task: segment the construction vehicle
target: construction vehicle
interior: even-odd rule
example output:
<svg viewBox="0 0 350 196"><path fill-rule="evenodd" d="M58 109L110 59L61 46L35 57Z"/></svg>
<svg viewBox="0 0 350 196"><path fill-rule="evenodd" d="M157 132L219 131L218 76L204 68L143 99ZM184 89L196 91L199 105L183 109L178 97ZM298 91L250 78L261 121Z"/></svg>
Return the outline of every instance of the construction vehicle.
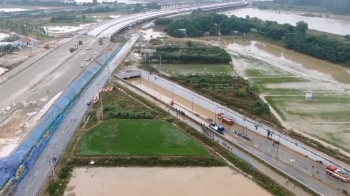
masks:
<svg viewBox="0 0 350 196"><path fill-rule="evenodd" d="M80 39L78 42L78 45L83 45L83 43Z"/></svg>
<svg viewBox="0 0 350 196"><path fill-rule="evenodd" d="M229 116L224 114L225 113L218 113L218 119L222 122L228 125L233 125L233 118Z"/></svg>
<svg viewBox="0 0 350 196"><path fill-rule="evenodd" d="M350 171L346 169L341 168L337 168L337 167L333 165L330 165L326 168L326 172L327 174L332 176L344 182L348 182L350 179Z"/></svg>
<svg viewBox="0 0 350 196"><path fill-rule="evenodd" d="M101 39L100 37L98 43L99 41L99 45L102 45L103 43L102 37Z"/></svg>
<svg viewBox="0 0 350 196"><path fill-rule="evenodd" d="M209 125L209 128L221 134L223 134L223 133L225 130L226 129L222 126L217 125L215 122L211 122Z"/></svg>
<svg viewBox="0 0 350 196"><path fill-rule="evenodd" d="M69 50L71 53L78 49L78 45L75 45L74 48L70 48Z"/></svg>

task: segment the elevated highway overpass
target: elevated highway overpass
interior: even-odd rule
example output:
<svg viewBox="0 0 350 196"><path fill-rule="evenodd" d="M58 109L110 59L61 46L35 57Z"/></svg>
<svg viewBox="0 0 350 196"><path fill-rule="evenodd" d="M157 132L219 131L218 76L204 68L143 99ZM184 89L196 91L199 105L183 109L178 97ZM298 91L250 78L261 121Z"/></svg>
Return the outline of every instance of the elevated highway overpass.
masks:
<svg viewBox="0 0 350 196"><path fill-rule="evenodd" d="M190 12L199 8L205 11L221 9L226 8L224 9L230 8L249 5L247 2L240 1L238 2L222 3L216 4L204 5L192 7L186 7L174 9L170 9L162 10L155 12L148 12L139 14L135 14L121 18L115 20L104 24L96 28L88 33L88 35L100 37L105 37L109 38L123 29L144 21L166 16L183 13Z"/></svg>

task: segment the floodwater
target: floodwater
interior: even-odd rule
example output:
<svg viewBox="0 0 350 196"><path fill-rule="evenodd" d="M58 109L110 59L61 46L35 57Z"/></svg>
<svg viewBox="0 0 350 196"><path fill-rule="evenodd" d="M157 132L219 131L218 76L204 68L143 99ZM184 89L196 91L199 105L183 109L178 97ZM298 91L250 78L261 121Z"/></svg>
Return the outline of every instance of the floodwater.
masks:
<svg viewBox="0 0 350 196"><path fill-rule="evenodd" d="M140 196L164 196L193 195L210 196L214 195L227 196L237 195L242 196L251 196L255 195L264 196L271 196L268 192L260 187L252 181L239 174L227 167L219 167L207 168L197 167L175 168L162 168L158 167L146 168L106 168L98 167L96 168L76 168L73 172L73 176L66 189L65 196L74 195L94 196L99 195L117 195Z"/></svg>
<svg viewBox="0 0 350 196"><path fill-rule="evenodd" d="M227 51L237 53L253 57L266 62L274 66L292 73L303 76L307 78L321 80L331 82L341 83L346 84L350 84L350 68L338 65L325 61L313 58L309 56L298 53L294 51L285 49L281 47L266 43L261 43L254 41L248 41L248 44L235 43L227 45Z"/></svg>
<svg viewBox="0 0 350 196"><path fill-rule="evenodd" d="M251 17L256 17L260 19L265 20L275 21L282 24L284 23L288 23L292 25L296 25L296 23L300 21L304 21L308 23L309 29L314 29L320 31L336 34L343 35L350 33L350 16L330 15L330 18L314 17L310 17L298 15L299 13L296 12L280 11L280 13L276 13L276 11L270 10L262 10L251 8L242 8L240 9L236 9L220 12L227 15L235 15L239 17L245 17L248 15Z"/></svg>

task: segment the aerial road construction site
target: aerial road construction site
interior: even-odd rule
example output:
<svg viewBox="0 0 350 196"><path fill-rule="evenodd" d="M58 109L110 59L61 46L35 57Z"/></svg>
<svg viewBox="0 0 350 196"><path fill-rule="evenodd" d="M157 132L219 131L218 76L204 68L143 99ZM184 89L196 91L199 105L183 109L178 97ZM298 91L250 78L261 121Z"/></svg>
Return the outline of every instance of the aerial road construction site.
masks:
<svg viewBox="0 0 350 196"><path fill-rule="evenodd" d="M107 23L97 26L89 32L80 32L74 37L63 40L63 44L54 49L49 53L21 71L15 73L0 84L0 174L0 195L10 192L16 195L38 195L54 166L62 154L74 132L82 120L86 121L85 116L93 99L106 82L111 79L111 73L124 59L129 53L139 37L138 33L132 35L123 47L110 42L110 38L116 33L144 21L181 12L188 12L198 7L178 9L171 9L122 17ZM199 129L213 139L228 149L239 151L233 143L245 149L245 152L239 152L246 160L259 169L264 169L253 159L258 159L266 162L319 195L347 195L350 186L346 183L350 178L347 165L314 150L297 144L297 142L273 129L245 117L165 79L145 71L140 71L139 78L132 82L126 82L119 76L115 76L120 84L140 95L148 99L153 96L155 102L166 109L170 106L190 114L188 124ZM204 9L218 8L244 4L246 3L234 3L200 6ZM271 141L278 141L277 145L271 145ZM210 117L214 122L204 121Z"/></svg>
<svg viewBox="0 0 350 196"><path fill-rule="evenodd" d="M116 45L110 45L110 38L114 33L143 21L162 16L180 13L180 8L163 11L129 15L98 26L89 32L85 31L78 32L74 37L66 38L58 42L54 47L50 47L49 52L29 65L19 70L14 70L7 73L8 77L2 79L0 85L0 147L1 195L8 191L13 192L24 176L31 174L31 170L34 165L38 165L37 159L45 149L56 129L67 114L67 108L72 108L76 102L76 98L87 86L93 77L99 76L98 86L103 85L107 79L110 72L109 68L103 69L117 54L126 55L137 38L131 38L128 42L130 46L122 49ZM36 177L31 191L28 186L21 190L20 196L28 191L25 195L36 195L44 180L48 177L44 170L41 170L44 175ZM98 88L88 89L90 95L82 96L77 104L82 102L85 107L87 101L92 99ZM204 5L202 9L216 9L228 6L236 6L236 3ZM199 7L184 8L181 12L188 12ZM66 145L62 145L56 156L60 156ZM39 165L49 165L51 160L45 160Z"/></svg>

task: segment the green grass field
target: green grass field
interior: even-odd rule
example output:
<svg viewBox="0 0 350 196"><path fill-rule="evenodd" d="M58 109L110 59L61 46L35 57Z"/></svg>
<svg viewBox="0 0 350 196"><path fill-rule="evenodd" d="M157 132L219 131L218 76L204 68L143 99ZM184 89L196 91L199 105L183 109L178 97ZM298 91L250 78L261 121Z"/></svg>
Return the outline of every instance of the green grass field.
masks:
<svg viewBox="0 0 350 196"><path fill-rule="evenodd" d="M175 128L172 124L158 120L128 120L109 120L102 123L87 132L81 139L76 152L77 155L120 155L131 156L135 155L158 156L177 156L181 155L186 156L190 156L197 155L195 156L208 155L207 150Z"/></svg>
<svg viewBox="0 0 350 196"><path fill-rule="evenodd" d="M204 74L223 75L233 75L234 72L231 66L232 65L226 64L162 64L162 71L168 74L173 75L178 75L199 74Z"/></svg>

